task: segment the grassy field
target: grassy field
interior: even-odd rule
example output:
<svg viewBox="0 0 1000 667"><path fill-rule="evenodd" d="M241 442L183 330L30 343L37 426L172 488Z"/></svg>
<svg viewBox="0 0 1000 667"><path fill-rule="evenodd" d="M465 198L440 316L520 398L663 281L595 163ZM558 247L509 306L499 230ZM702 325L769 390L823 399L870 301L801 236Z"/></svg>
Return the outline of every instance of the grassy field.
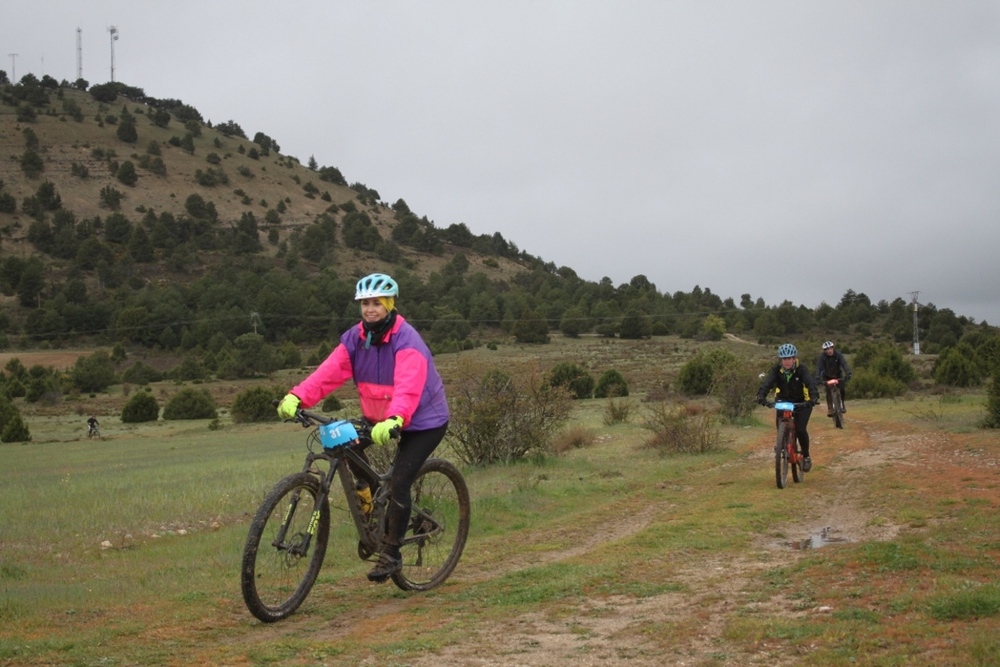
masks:
<svg viewBox="0 0 1000 667"><path fill-rule="evenodd" d="M803 483L782 491L774 487L771 414L760 408L754 425L722 428L726 449L711 455L664 457L643 446L642 403L636 400L632 422L605 427L603 401L578 401L571 425L593 431L593 444L536 463L464 470L473 498L473 527L463 560L447 584L429 593L407 595L390 584L369 585L351 543L336 536L315 589L294 617L273 625L262 625L245 611L239 589L239 561L250 518L269 486L301 464L306 431L288 424L238 426L223 418L221 430L209 430L207 421L167 422L128 428L106 418L103 442L86 442L79 415L31 416L32 443L0 446L0 665L518 665L993 665L1000 664L1000 588L996 576L1000 543L1000 438L974 426L982 413L982 395L849 402L848 427L840 432L818 412L812 423L814 469Z"/></svg>

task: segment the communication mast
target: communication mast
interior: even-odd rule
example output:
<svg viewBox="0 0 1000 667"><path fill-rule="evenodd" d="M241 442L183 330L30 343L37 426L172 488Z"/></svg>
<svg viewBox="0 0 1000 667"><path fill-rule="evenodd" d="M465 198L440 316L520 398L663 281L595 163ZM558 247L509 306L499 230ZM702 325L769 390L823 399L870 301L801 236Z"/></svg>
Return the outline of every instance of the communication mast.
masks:
<svg viewBox="0 0 1000 667"><path fill-rule="evenodd" d="M115 81L115 69L114 46L114 42L118 40L119 36L117 27L112 25L107 28L110 35L111 56L110 79L112 83Z"/></svg>
<svg viewBox="0 0 1000 667"><path fill-rule="evenodd" d="M919 304L916 297L919 295L919 291L914 291L909 293L911 296L913 307L913 355L920 355L919 341L918 314Z"/></svg>
<svg viewBox="0 0 1000 667"><path fill-rule="evenodd" d="M78 80L82 78L82 30L79 26L76 30L76 40L77 62L77 78Z"/></svg>

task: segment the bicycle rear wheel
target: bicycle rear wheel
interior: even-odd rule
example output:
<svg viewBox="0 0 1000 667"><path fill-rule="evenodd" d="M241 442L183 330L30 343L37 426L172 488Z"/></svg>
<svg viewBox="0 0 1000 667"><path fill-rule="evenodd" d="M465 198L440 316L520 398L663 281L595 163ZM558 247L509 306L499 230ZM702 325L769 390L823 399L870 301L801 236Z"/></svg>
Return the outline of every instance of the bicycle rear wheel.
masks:
<svg viewBox="0 0 1000 667"><path fill-rule="evenodd" d="M786 451L794 454L794 456L788 456L791 460L790 464L793 481L796 483L803 482L805 473L803 466L804 458L798 445L795 441L795 434L792 433L789 441L786 446Z"/></svg>
<svg viewBox="0 0 1000 667"><path fill-rule="evenodd" d="M789 463L787 453L786 441L788 426L787 422L781 422L778 427L778 431L775 448L775 471L777 488L782 489L786 488L788 475Z"/></svg>
<svg viewBox="0 0 1000 667"><path fill-rule="evenodd" d="M412 510L406 533L400 550L403 561L402 571L392 575L393 582L402 590L423 591L432 589L445 581L457 565L468 537L471 517L470 498L465 480L455 465L443 459L430 459L425 462L411 488Z"/></svg>
<svg viewBox="0 0 1000 667"><path fill-rule="evenodd" d="M257 618L264 622L273 622L286 618L298 608L308 595L319 573L327 548L330 524L330 509L326 502L320 506L315 531L307 548L304 548L317 498L320 492L318 479L306 473L297 473L284 478L268 493L252 522L243 552L241 572L241 588L247 608Z"/></svg>

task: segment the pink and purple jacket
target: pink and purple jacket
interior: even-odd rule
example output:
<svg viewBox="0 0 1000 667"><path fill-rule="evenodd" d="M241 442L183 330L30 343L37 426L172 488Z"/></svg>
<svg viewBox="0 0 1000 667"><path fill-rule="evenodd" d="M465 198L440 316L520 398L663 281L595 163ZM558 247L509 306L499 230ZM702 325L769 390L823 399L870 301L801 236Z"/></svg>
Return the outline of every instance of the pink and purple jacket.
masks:
<svg viewBox="0 0 1000 667"><path fill-rule="evenodd" d="M366 418L374 423L392 416L403 417L403 430L426 430L442 426L449 421L449 412L441 377L436 370L430 351L416 330L397 314L395 323L382 343L365 348L365 333L361 322L341 335L340 343L317 369L291 391L307 409L352 378L358 390L362 412Z"/></svg>

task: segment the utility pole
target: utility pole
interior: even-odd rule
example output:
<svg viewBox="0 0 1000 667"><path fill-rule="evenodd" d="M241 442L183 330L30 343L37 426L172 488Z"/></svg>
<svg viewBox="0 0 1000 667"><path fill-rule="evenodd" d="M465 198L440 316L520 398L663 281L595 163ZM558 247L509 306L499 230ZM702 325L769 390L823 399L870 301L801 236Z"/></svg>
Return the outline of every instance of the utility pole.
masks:
<svg viewBox="0 0 1000 667"><path fill-rule="evenodd" d="M82 30L79 26L76 30L76 39L77 61L77 80L82 79Z"/></svg>
<svg viewBox="0 0 1000 667"><path fill-rule="evenodd" d="M115 69L114 46L114 42L118 40L118 28L112 25L107 28L110 35L111 57L110 80L113 84L115 80Z"/></svg>
<svg viewBox="0 0 1000 667"><path fill-rule="evenodd" d="M918 310L919 304L917 300L920 291L914 291L909 293L911 296L913 307L913 355L920 355L919 340L918 317Z"/></svg>
<svg viewBox="0 0 1000 667"><path fill-rule="evenodd" d="M16 73L16 59L19 54L15 53L10 53L9 56L11 57L12 63L11 84L17 84Z"/></svg>

